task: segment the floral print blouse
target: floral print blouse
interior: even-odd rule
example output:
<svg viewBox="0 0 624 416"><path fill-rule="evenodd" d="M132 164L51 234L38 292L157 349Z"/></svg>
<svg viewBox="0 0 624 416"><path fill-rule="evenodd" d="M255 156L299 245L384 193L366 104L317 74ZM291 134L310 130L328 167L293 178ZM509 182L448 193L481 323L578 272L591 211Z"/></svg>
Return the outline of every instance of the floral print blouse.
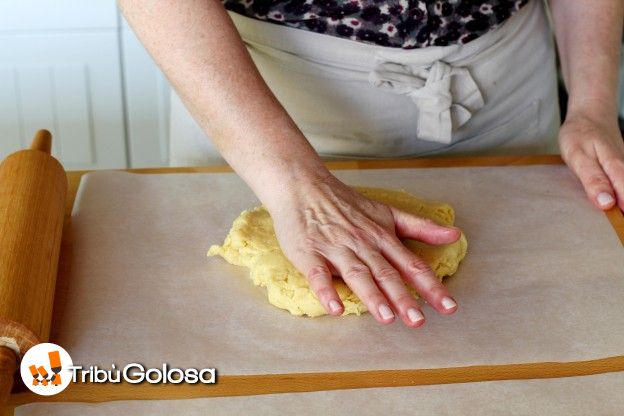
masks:
<svg viewBox="0 0 624 416"><path fill-rule="evenodd" d="M442 46L467 43L501 24L530 0L221 0L227 10L253 18L273 23L382 46L410 49L431 46Z"/></svg>

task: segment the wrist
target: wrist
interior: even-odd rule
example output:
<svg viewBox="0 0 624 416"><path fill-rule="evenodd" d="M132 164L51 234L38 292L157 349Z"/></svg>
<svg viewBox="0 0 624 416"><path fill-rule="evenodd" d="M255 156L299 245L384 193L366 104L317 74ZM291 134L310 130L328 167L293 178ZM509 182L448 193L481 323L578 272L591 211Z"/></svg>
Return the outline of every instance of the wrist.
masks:
<svg viewBox="0 0 624 416"><path fill-rule="evenodd" d="M297 156L285 155L270 158L261 164L255 169L246 169L247 178L243 177L260 201L264 205L271 211L271 207L277 207L296 193L304 192L317 184L326 182L334 177L316 153L313 150L311 154L297 153Z"/></svg>
<svg viewBox="0 0 624 416"><path fill-rule="evenodd" d="M617 122L618 114L617 100L609 98L594 98L588 97L580 99L571 95L567 107L566 121L569 119L587 119L601 124L607 122Z"/></svg>
<svg viewBox="0 0 624 416"><path fill-rule="evenodd" d="M618 117L617 113L607 115L607 114L589 110L577 109L572 112L568 112L563 125L589 125L598 127L609 130L615 129L619 131Z"/></svg>

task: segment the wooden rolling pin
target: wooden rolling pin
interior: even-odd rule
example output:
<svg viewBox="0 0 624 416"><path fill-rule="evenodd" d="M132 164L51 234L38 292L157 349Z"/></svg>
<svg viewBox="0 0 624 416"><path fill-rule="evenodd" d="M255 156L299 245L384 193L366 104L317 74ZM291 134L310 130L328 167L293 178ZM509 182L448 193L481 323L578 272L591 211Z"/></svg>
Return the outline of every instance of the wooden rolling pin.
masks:
<svg viewBox="0 0 624 416"><path fill-rule="evenodd" d="M0 165L0 406L5 404L11 392L15 370L20 359L30 347L48 340L50 328L67 190L67 181L65 171L59 162L51 156L51 134L45 130L39 130L36 135L30 149L19 151L8 156Z"/></svg>

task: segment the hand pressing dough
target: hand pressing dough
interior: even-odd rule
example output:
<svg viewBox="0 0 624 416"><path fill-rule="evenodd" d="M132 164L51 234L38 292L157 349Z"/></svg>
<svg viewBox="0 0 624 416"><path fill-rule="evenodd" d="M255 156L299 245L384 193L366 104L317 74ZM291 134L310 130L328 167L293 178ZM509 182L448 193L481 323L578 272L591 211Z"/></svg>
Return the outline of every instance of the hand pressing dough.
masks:
<svg viewBox="0 0 624 416"><path fill-rule="evenodd" d="M248 267L253 284L266 288L269 302L279 308L285 309L294 315L307 315L313 317L328 314L325 310L303 276L284 255L280 247L273 228L273 223L268 211L262 206L243 211L235 221L222 246L212 245L208 252L208 256L220 255L231 264ZM402 190L394 190L375 188L354 187L354 189L370 199L384 203L421 217L429 218L443 225L452 225L454 221L454 212L451 206L443 203L424 201ZM412 240L403 240L404 245L427 262L440 280L455 273L467 250L467 240L463 234L456 243L442 246L433 246ZM341 278L334 278L334 284L345 308L343 315L354 314L358 315L367 311L366 307L346 285Z"/></svg>

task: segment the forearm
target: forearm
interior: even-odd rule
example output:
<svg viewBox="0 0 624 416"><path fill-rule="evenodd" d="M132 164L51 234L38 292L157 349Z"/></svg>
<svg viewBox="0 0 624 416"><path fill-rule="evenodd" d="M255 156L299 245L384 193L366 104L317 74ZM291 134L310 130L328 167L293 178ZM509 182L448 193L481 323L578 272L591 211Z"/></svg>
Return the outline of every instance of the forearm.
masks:
<svg viewBox="0 0 624 416"><path fill-rule="evenodd" d="M615 121L617 116L618 71L622 34L622 24L624 17L624 5L622 0L550 0L551 9L564 80L569 94L568 115L582 114L595 119L602 119L606 117Z"/></svg>
<svg viewBox="0 0 624 416"><path fill-rule="evenodd" d="M265 83L252 60L224 7L218 0L160 1L141 1L119 0L120 7L139 38L166 75L194 117L219 150L225 159L252 189L262 202L304 177L317 175L325 170L319 157Z"/></svg>

